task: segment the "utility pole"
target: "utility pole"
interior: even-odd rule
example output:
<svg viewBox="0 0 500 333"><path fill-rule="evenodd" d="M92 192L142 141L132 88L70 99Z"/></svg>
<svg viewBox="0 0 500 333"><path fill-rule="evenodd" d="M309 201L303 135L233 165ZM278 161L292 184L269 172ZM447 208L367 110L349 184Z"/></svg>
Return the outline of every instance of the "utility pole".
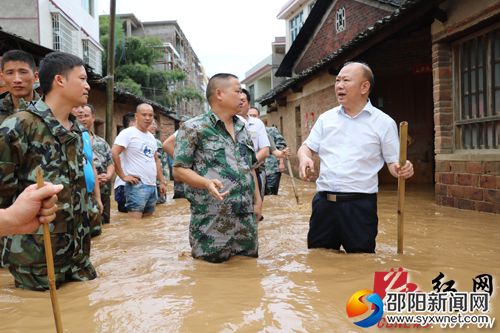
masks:
<svg viewBox="0 0 500 333"><path fill-rule="evenodd" d="M106 141L112 146L113 114L114 84L115 60L115 27L116 5L116 0L110 0L109 28L109 35L107 48L108 50L106 84L107 82L106 96L107 100L106 109L106 115L105 119L106 125L105 130L106 137Z"/></svg>

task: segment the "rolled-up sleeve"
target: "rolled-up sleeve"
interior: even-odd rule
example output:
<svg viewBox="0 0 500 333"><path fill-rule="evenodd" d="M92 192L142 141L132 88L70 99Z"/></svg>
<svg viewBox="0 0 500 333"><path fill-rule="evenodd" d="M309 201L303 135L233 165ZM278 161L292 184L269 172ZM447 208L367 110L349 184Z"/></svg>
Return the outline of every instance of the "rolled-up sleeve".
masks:
<svg viewBox="0 0 500 333"><path fill-rule="evenodd" d="M185 168L192 169L194 161L194 156L197 146L197 132L195 128L189 126L185 123L179 130L176 136L173 167L181 167Z"/></svg>
<svg viewBox="0 0 500 333"><path fill-rule="evenodd" d="M392 119L391 121L381 141L382 141L381 147L384 160L387 163L393 163L398 162L399 158L399 140L397 126L395 122Z"/></svg>

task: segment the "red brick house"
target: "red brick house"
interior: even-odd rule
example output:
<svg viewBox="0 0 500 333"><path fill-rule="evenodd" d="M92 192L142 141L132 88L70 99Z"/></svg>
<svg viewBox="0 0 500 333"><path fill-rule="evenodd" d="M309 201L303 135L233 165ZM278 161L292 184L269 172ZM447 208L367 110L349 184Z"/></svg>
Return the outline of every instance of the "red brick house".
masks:
<svg viewBox="0 0 500 333"><path fill-rule="evenodd" d="M390 115L397 122L408 120L411 140L408 150L408 157L415 165L416 173L410 182L434 187L437 204L500 214L500 2L496 0L469 1L465 0L317 0L275 75L290 77L258 100L260 104L269 106L268 123L278 125L292 148L297 149L307 136L319 114L337 105L334 90L335 76L346 61L356 60L368 63L375 73L375 85L370 98L372 103ZM394 182L384 168L379 175L381 183Z"/></svg>

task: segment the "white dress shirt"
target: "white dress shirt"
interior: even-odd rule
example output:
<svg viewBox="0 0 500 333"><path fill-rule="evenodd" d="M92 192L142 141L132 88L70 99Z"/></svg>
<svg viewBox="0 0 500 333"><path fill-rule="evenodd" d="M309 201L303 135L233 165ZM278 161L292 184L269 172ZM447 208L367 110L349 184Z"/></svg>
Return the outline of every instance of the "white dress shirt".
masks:
<svg viewBox="0 0 500 333"><path fill-rule="evenodd" d="M345 192L374 193L378 192L378 173L385 163L397 163L399 155L399 141L397 127L395 121L386 114L374 107L369 100L362 111L354 117L347 115L341 105L323 113L317 120L304 144L320 156L320 173L316 182L318 191Z"/></svg>
<svg viewBox="0 0 500 333"><path fill-rule="evenodd" d="M265 124L259 119L255 117L248 117L248 120L243 117L238 115L238 116L245 124L245 126L251 137L254 147L256 154L260 150L266 147L270 147L270 142L265 128Z"/></svg>

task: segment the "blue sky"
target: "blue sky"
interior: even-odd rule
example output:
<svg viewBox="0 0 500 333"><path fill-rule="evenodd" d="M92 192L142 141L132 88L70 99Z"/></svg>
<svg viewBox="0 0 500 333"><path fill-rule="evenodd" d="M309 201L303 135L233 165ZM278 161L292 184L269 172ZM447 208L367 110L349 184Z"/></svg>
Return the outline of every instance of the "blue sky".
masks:
<svg viewBox="0 0 500 333"><path fill-rule="evenodd" d="M245 78L245 73L264 58L271 54L271 44L276 36L285 36L285 21L275 18L279 11L288 0L144 0L116 0L116 13L134 13L139 20L146 21L176 20L186 36L209 76L219 72L228 72L236 74L241 80ZM109 0L98 0L98 7L97 14L109 14Z"/></svg>

